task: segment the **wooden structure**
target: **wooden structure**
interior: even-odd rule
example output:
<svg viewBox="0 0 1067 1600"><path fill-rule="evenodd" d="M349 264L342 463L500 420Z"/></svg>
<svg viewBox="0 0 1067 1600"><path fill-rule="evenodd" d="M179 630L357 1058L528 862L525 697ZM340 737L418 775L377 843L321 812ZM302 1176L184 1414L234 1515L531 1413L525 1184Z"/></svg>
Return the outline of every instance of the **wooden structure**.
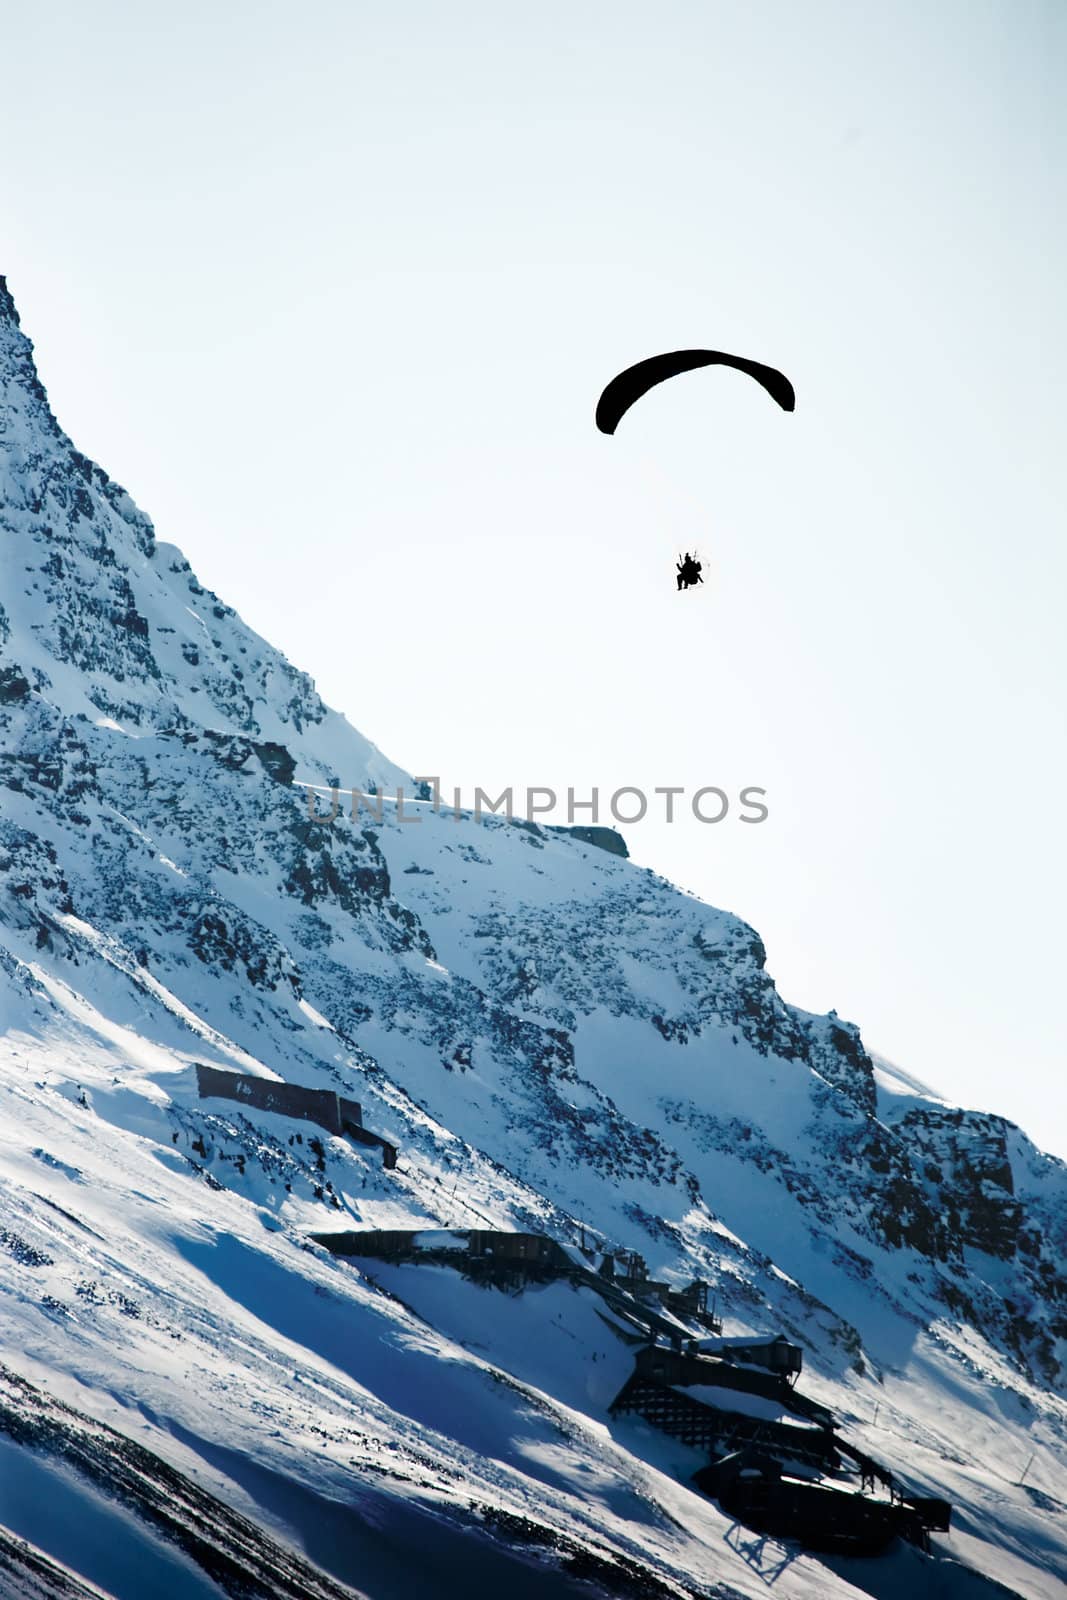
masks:
<svg viewBox="0 0 1067 1600"><path fill-rule="evenodd" d="M593 1252L569 1249L547 1235L501 1230L423 1230L365 1230L310 1235L313 1240L335 1254L394 1262L443 1262L480 1281L521 1288L525 1283L567 1280L592 1288L617 1316L635 1330L640 1341L662 1338L680 1352L686 1330L657 1309L651 1298L636 1296L604 1266L613 1260L605 1257L597 1268Z"/></svg>
<svg viewBox="0 0 1067 1600"><path fill-rule="evenodd" d="M772 1421L706 1404L685 1392L634 1373L610 1406L613 1414L637 1413L662 1431L688 1445L697 1447L719 1457L753 1444L795 1462L822 1470L836 1469L840 1464L836 1438L831 1428Z"/></svg>
<svg viewBox="0 0 1067 1600"><path fill-rule="evenodd" d="M438 1253L431 1244L434 1234L425 1230L358 1230L339 1232L317 1233L310 1235L311 1239L336 1255L396 1262L418 1259L434 1259ZM449 1254L465 1253L465 1235L450 1235L440 1232L441 1241L454 1237L456 1241ZM426 1247L420 1247L419 1241L426 1241Z"/></svg>
<svg viewBox="0 0 1067 1600"><path fill-rule="evenodd" d="M396 1166L397 1147L387 1140L363 1127L361 1105L329 1089L308 1087L247 1074L241 1074L203 1064L196 1064L199 1098L223 1098L246 1106L298 1120L310 1121L335 1136L350 1138L353 1142L381 1149L383 1166L390 1170Z"/></svg>
<svg viewBox="0 0 1067 1600"><path fill-rule="evenodd" d="M752 1445L721 1458L694 1474L695 1485L719 1503L725 1511L754 1530L784 1539L795 1538L810 1549L841 1554L878 1555L898 1536L928 1551L930 1531L949 1531L951 1508L945 1500L894 1495L887 1499L875 1499L853 1490L791 1477L773 1455Z"/></svg>
<svg viewBox="0 0 1067 1600"><path fill-rule="evenodd" d="M719 1501L723 1509L757 1531L799 1540L812 1549L858 1554L878 1554L897 1535L927 1550L931 1531L948 1531L952 1508L944 1499L910 1495L890 1471L839 1437L832 1412L793 1388L801 1351L782 1339L733 1346L734 1361L724 1359L726 1349L712 1357L653 1344L635 1353L635 1370L611 1406L613 1414L636 1413L670 1436L708 1452L712 1460L694 1476L698 1487ZM763 1396L814 1425L762 1418L729 1409L729 1392ZM803 1474L813 1468L821 1474L850 1474L860 1479L860 1488L813 1482ZM721 1388L725 1405L710 1405L686 1390ZM770 1353L763 1371L736 1363L752 1351ZM883 1490L877 1499L866 1491Z"/></svg>
<svg viewBox="0 0 1067 1600"><path fill-rule="evenodd" d="M721 1333L721 1323L708 1309L708 1284L702 1280L694 1280L684 1289L676 1290L667 1282L650 1279L645 1259L637 1251L625 1251L614 1254L605 1254L597 1270L599 1275L627 1293L642 1301L656 1300L675 1314L698 1322L712 1333Z"/></svg>
<svg viewBox="0 0 1067 1600"><path fill-rule="evenodd" d="M545 1235L497 1230L408 1229L404 1230L364 1230L315 1234L311 1237L335 1254L394 1262L409 1261L431 1262L445 1260L454 1265L505 1269L538 1274L539 1269L549 1269L551 1276L580 1276L583 1270L556 1241Z"/></svg>
<svg viewBox="0 0 1067 1600"><path fill-rule="evenodd" d="M753 1370L719 1358L668 1349L656 1344L636 1353L635 1372L641 1376L673 1387L708 1386L759 1396L778 1403L784 1409L824 1427L834 1427L834 1418L829 1409L796 1392L784 1371Z"/></svg>
<svg viewBox="0 0 1067 1600"><path fill-rule="evenodd" d="M898 1532L894 1504L784 1476L778 1461L758 1450L742 1450L698 1471L693 1481L701 1491L718 1500L723 1510L753 1530L782 1539L796 1539L809 1548L838 1554L873 1555L882 1553Z"/></svg>
<svg viewBox="0 0 1067 1600"><path fill-rule="evenodd" d="M770 1340L754 1340L750 1342L724 1342L720 1350L715 1352L723 1360L759 1366L794 1381L800 1376L803 1364L803 1353L801 1348L780 1335Z"/></svg>
<svg viewBox="0 0 1067 1600"><path fill-rule="evenodd" d="M470 1230L467 1235L469 1258L474 1261L552 1268L556 1274L577 1275L584 1270L572 1259L558 1242L549 1236L531 1233L496 1230Z"/></svg>

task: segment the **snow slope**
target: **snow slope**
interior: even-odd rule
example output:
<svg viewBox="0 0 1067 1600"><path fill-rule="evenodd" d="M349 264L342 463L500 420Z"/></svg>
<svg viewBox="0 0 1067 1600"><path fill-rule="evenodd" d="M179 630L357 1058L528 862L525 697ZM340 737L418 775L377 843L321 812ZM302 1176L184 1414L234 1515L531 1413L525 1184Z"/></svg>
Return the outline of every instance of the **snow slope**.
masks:
<svg viewBox="0 0 1067 1600"><path fill-rule="evenodd" d="M0 1578L14 1594L57 1593L156 1594L252 1593L281 1547L293 1595L341 1593L716 1594L969 1596L1067 1594L1063 1403L1065 1170L1001 1118L954 1108L867 1053L854 1025L797 1011L778 997L752 929L573 835L417 807L417 821L308 808L304 784L378 788L409 781L197 580L117 486L76 451L54 422L6 289L0 292L0 560L0 1322L7 1403L0 1412ZM804 1391L835 1410L850 1438L920 1491L952 1499L955 1524L929 1558L906 1546L877 1561L829 1561L748 1534L687 1484L702 1457L607 1407L631 1368L632 1348L589 1291L555 1283L512 1297L439 1266L393 1267L331 1257L308 1237L330 1229L515 1227L642 1252L655 1279L708 1279L728 1335L782 1331L805 1347ZM333 1089L362 1102L365 1125L398 1145L398 1167L384 1171L378 1153L283 1117L197 1096L198 1063ZM152 1482L177 1472L200 1544L153 1520ZM137 1448L138 1491L109 1496L91 1462Z"/></svg>

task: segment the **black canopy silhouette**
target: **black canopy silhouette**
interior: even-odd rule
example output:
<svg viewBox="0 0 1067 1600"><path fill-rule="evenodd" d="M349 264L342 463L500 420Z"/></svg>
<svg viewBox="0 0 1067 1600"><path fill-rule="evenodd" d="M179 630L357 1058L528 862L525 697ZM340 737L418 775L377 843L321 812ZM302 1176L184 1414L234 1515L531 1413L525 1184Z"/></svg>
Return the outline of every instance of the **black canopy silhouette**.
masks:
<svg viewBox="0 0 1067 1600"><path fill-rule="evenodd" d="M778 370L753 360L715 351L694 349L664 353L644 360L620 373L605 388L597 404L595 420L598 428L606 434L614 434L619 422L631 406L654 386L677 375L709 365L724 365L745 373L759 383L785 411L795 410L795 392L789 380Z"/></svg>

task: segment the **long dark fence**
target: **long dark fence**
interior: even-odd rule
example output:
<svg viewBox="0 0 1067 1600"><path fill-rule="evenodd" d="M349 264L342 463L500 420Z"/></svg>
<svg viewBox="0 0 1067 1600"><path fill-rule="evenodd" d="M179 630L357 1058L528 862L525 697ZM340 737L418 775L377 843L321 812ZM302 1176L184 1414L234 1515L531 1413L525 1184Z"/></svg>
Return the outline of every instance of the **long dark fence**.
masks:
<svg viewBox="0 0 1067 1600"><path fill-rule="evenodd" d="M198 1091L201 1098L223 1098L260 1110L299 1120L309 1121L336 1136L346 1136L360 1144L377 1146L382 1150L383 1164L386 1168L396 1167L397 1146L363 1127L361 1105L330 1090L302 1086L197 1064Z"/></svg>

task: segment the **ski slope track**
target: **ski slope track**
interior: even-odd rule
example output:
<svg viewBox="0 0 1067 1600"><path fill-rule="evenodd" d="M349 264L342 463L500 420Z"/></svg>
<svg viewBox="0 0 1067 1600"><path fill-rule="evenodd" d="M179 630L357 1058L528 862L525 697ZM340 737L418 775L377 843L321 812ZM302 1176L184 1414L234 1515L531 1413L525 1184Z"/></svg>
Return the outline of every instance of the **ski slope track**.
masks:
<svg viewBox="0 0 1067 1600"><path fill-rule="evenodd" d="M198 582L182 555L56 425L6 286L0 317L0 1596L148 1597L565 1596L987 1599L1067 1596L1065 1169L1001 1117L956 1108L868 1052L854 1024L794 1009L779 997L753 929L571 833L418 809L418 822L308 810L305 785L382 790L411 780L316 695L315 686ZM675 1289L705 1279L727 1336L780 1334L804 1348L803 1393L832 1410L844 1435L920 1493L952 1501L953 1527L925 1552L897 1541L882 1558L820 1556L744 1529L690 1482L707 1457L610 1404L633 1370L634 1333L588 1285L565 1280L490 1289L442 1263L395 1265L332 1255L310 1236L345 1229L492 1229L544 1233L564 1245L636 1250ZM361 1103L364 1125L397 1146L398 1161L305 1121L198 1094L198 1065L330 1090Z"/></svg>

